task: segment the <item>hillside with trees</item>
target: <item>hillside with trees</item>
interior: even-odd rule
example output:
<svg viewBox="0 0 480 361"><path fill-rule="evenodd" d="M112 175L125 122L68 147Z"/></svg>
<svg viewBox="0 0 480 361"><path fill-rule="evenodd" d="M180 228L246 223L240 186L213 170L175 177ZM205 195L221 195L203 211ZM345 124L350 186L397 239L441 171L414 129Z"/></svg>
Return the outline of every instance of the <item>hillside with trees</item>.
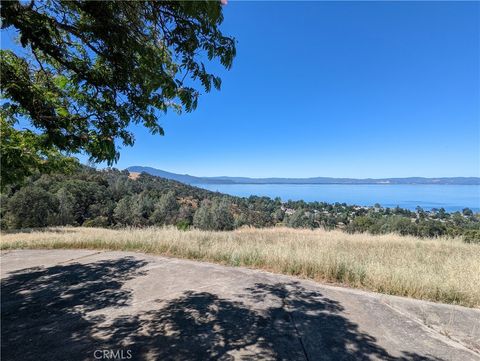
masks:
<svg viewBox="0 0 480 361"><path fill-rule="evenodd" d="M22 186L7 187L1 195L1 226L3 230L64 225L106 227L139 227L173 225L184 230L191 227L207 230L231 230L245 225L260 228L282 225L295 228L312 228L341 229L347 232L368 232L374 234L395 233L422 237L451 236L462 236L466 242L480 242L480 215L466 208L461 212L448 213L442 208L428 211L418 208L414 211L399 208L366 207L336 203L293 201L282 202L280 198L273 199L266 197L251 196L247 198L236 197L206 190L175 181L149 175L144 173L134 176L128 172L115 169L97 170L84 166L80 166L70 174L56 173L44 174L38 173L29 177Z"/></svg>

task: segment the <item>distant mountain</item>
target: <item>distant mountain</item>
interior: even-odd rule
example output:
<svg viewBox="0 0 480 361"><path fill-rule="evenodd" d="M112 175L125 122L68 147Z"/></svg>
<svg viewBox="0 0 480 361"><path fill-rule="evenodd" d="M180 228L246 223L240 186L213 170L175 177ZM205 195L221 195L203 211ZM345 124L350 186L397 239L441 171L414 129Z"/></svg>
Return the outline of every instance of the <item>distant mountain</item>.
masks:
<svg viewBox="0 0 480 361"><path fill-rule="evenodd" d="M430 184L453 185L480 185L480 177L454 177L432 178L415 177L401 178L389 178L377 179L369 178L365 179L343 178L318 177L308 178L257 178L221 176L217 177L198 177L185 174L177 174L150 167L136 166L131 166L126 169L131 172L146 173L156 176L177 181L188 184Z"/></svg>
<svg viewBox="0 0 480 361"><path fill-rule="evenodd" d="M228 177L197 177L186 174L183 175L169 172L154 168L150 167L136 166L132 166L127 168L128 172L146 173L151 175L173 180L188 184L233 184L238 182L230 181L222 178L230 178Z"/></svg>

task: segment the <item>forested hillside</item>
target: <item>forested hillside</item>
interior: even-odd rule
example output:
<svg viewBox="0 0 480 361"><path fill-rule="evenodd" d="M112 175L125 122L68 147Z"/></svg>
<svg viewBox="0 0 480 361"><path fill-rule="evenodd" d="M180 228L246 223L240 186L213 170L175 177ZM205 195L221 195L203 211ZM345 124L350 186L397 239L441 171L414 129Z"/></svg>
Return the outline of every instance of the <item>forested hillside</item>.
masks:
<svg viewBox="0 0 480 361"><path fill-rule="evenodd" d="M466 242L480 242L480 216L465 208L462 212L448 213L443 209L425 211L419 208L415 212L399 208L364 207L342 204L330 204L319 202L288 201L252 196L248 198L235 197L205 190L178 182L144 174L133 176L128 172L114 169L99 170L82 166L70 174L37 174L31 177L20 187L7 187L1 195L1 226L3 230L63 225L108 227L166 225L175 225L182 230L191 227L210 230L229 230L246 225L256 227L269 227L279 225L301 228L339 228L349 232L390 233L408 234L424 237L445 235L463 236Z"/></svg>

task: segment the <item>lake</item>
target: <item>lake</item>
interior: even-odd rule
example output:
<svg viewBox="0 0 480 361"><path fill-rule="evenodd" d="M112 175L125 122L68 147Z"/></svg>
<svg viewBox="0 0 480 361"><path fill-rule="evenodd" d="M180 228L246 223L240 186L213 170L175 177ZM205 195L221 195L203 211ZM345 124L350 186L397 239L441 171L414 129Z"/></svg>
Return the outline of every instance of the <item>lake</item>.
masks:
<svg viewBox="0 0 480 361"><path fill-rule="evenodd" d="M371 206L378 203L385 207L400 207L412 210L419 206L426 210L442 207L449 212L460 210L467 207L475 211L480 211L480 185L363 185L317 184L195 184L195 186L214 191L242 197L247 197L251 195L274 197L279 197L284 201L290 200L319 201L331 203L337 202L365 206Z"/></svg>

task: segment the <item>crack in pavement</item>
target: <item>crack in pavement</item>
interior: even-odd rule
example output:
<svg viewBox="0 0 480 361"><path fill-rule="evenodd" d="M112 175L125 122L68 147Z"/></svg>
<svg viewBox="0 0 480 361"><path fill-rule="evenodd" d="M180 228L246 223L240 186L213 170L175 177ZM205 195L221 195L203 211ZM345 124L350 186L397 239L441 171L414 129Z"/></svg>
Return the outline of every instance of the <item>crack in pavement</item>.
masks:
<svg viewBox="0 0 480 361"><path fill-rule="evenodd" d="M287 301L287 297L283 295L282 300L282 308L286 313L288 316L290 321L293 326L296 335L298 339L304 355L306 360L306 361L310 361L307 351L304 344L303 339L300 333L291 311L289 311L289 305ZM290 295L290 291L288 291L289 293Z"/></svg>
<svg viewBox="0 0 480 361"><path fill-rule="evenodd" d="M63 261L57 263L58 265L63 264L65 264L74 261L78 261L76 260L87 258L98 254L105 253L109 253L104 251L103 251L99 251L90 254L78 257Z"/></svg>

